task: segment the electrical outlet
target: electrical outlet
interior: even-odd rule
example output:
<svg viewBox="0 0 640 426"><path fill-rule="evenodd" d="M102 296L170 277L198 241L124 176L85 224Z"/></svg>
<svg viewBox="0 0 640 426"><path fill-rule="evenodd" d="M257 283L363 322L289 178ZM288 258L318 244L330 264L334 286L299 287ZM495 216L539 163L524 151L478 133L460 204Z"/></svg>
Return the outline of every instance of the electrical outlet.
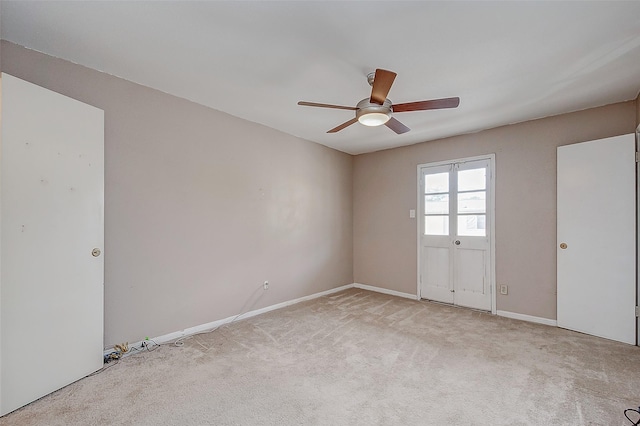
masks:
<svg viewBox="0 0 640 426"><path fill-rule="evenodd" d="M269 281L264 281L264 282L263 286L264 290L268 290L269 286Z"/></svg>
<svg viewBox="0 0 640 426"><path fill-rule="evenodd" d="M506 285L501 285L500 288L500 294L504 295L508 295L508 286Z"/></svg>

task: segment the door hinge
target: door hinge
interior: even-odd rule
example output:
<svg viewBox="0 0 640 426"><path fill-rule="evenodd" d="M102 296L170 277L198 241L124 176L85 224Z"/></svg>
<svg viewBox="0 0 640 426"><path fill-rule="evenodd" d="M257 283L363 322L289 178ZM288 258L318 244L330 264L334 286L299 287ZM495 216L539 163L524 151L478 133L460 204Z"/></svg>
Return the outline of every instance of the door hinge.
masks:
<svg viewBox="0 0 640 426"><path fill-rule="evenodd" d="M635 155L635 161L638 163L640 159L640 152L636 152Z"/></svg>
<svg viewBox="0 0 640 426"><path fill-rule="evenodd" d="M635 315L636 317L640 317L640 307L638 306L636 306L635 309Z"/></svg>

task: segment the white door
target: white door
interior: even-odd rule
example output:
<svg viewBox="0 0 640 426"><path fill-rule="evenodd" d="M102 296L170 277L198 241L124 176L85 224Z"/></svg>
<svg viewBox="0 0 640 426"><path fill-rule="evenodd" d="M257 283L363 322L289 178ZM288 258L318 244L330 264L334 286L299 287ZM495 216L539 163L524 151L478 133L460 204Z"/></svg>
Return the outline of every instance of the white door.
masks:
<svg viewBox="0 0 640 426"><path fill-rule="evenodd" d="M89 374L102 367L103 333L103 255L96 250L103 250L103 146L104 136L103 111L3 73L1 80L1 122L0 203L0 415L5 414Z"/></svg>
<svg viewBox="0 0 640 426"><path fill-rule="evenodd" d="M636 344L636 214L635 139L633 134L559 147L557 166L557 326L597 336L632 344Z"/></svg>
<svg viewBox="0 0 640 426"><path fill-rule="evenodd" d="M427 299L484 310L492 310L491 248L492 176L493 157L489 157L420 166L420 199L422 219L420 223L419 283L420 297Z"/></svg>

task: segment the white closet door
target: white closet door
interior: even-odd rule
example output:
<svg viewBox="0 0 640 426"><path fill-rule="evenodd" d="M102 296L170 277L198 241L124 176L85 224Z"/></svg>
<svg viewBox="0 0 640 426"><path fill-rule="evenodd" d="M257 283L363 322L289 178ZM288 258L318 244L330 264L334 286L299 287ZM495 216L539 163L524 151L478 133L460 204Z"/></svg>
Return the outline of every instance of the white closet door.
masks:
<svg viewBox="0 0 640 426"><path fill-rule="evenodd" d="M635 182L635 135L625 135L600 140L558 147L557 214L557 318L558 326L597 336L632 344L636 344L636 320L635 316L636 294L636 211Z"/></svg>
<svg viewBox="0 0 640 426"><path fill-rule="evenodd" d="M89 374L102 367L103 333L103 256L100 252L103 248L104 162L103 158L104 128L103 111L3 73L1 80L2 116L0 179L0 228L0 414L5 414Z"/></svg>

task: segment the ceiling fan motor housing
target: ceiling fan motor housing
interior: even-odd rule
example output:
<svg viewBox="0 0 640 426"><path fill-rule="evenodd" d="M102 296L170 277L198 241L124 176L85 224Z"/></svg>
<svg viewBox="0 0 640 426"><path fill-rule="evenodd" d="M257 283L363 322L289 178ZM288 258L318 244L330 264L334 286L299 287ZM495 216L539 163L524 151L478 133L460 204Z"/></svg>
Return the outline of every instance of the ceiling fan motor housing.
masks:
<svg viewBox="0 0 640 426"><path fill-rule="evenodd" d="M356 107L356 117L363 125L375 126L383 124L391 118L392 111L392 103L389 99L385 99L384 103L380 105L376 103L372 103L369 98L365 98L358 103Z"/></svg>

